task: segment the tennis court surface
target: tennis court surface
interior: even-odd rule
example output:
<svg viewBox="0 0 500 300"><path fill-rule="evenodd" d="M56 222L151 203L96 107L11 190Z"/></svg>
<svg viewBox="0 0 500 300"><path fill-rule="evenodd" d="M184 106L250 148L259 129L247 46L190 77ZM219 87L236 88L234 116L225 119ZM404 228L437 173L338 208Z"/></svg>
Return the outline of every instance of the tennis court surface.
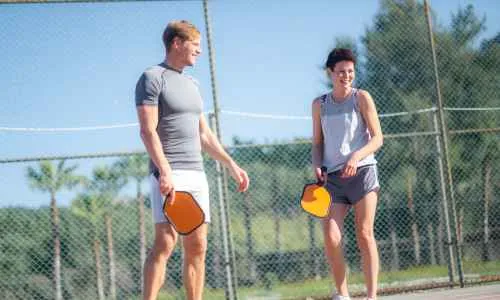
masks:
<svg viewBox="0 0 500 300"><path fill-rule="evenodd" d="M500 299L500 284L494 284L490 285L483 285L470 287L449 289L429 290L420 292L387 296L381 296L377 299L390 300L407 300L418 299L435 300L456 299L463 300L467 299L476 300L487 300Z"/></svg>

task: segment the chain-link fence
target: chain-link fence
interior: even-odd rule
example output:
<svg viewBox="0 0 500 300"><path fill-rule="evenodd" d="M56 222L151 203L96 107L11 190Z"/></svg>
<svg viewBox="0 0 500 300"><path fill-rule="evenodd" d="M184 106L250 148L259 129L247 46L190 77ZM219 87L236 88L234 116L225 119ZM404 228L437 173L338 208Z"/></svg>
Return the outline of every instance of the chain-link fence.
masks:
<svg viewBox="0 0 500 300"><path fill-rule="evenodd" d="M131 155L120 158L73 160L42 162L19 163L2 166L6 175L11 167L26 170L27 182L47 191L47 202L51 201L50 190L54 189L54 202L71 200L70 206L58 206L58 223L51 208L5 208L1 209L2 237L2 297L6 299L51 299L53 295L54 254L59 252L61 291L64 299L96 299L100 293L109 299L134 299L139 297L142 261L152 242L152 227L147 184L147 155ZM245 195L233 192L234 186L229 185L230 226L239 295L243 298L260 295L274 295L291 299L329 295L331 287L328 265L323 254L323 242L320 221L306 215L298 205L301 187L312 180L310 168L310 143L304 141L289 144L267 145L245 145L229 148L232 154L248 172L252 180L252 187ZM449 233L444 214L436 135L411 137L388 137L378 156L382 188L375 229L381 260L381 288L402 287L417 288L422 284L449 285L448 268L455 265L454 232ZM498 177L492 170L499 158L490 160L483 168L460 170L460 166L454 167L459 235L466 283L499 276L497 247L499 243L497 218L499 213ZM205 166L211 188L213 220L210 225L206 299L224 299L225 275L215 165L208 159ZM356 244L353 217L350 213L345 226L345 252L355 293L363 291L359 255ZM179 247L168 263L167 284L163 293L166 299L183 298L181 253ZM85 187L76 187L75 196L65 200L58 190L74 180L77 184L85 183ZM54 225L59 228L59 251L54 248ZM84 178L79 178L80 170L93 170ZM466 139L468 134L456 134L453 139ZM479 134L479 138L492 138L487 134Z"/></svg>
<svg viewBox="0 0 500 300"><path fill-rule="evenodd" d="M462 8L452 19L452 26L433 28L436 57L436 70L429 34L429 21L423 4L415 1L383 1L372 26L368 28L360 43L352 43L360 57L357 85L371 93L377 104L385 137L384 145L377 155L381 187L375 227L381 265L380 288L385 292L500 280L500 203L500 115L499 100L500 36L478 44L476 38L483 25L471 8ZM26 188L33 188L33 198L45 195L47 205L40 208L32 207L31 199L21 199L26 205L0 208L0 299L54 299L58 294L64 299L140 299L143 262L152 243L153 228L149 198L147 156L140 152L58 157L47 159L3 159L0 165L1 180L7 187L13 178L21 177ZM228 263L234 272L233 287L241 300L262 297L285 299L327 298L332 292L332 280L324 253L321 221L307 215L300 209L299 198L303 185L312 181L309 137L284 143L258 144L237 140L227 151L249 173L252 188L246 193L237 193L233 182L222 180L214 162L206 157L205 167L210 187L212 221L209 232L205 299L224 299L228 290L226 271ZM349 282L354 295L364 293L360 256L357 249L353 214L349 213L345 226L345 254L349 269ZM177 247L168 264L166 284L161 293L161 299L183 299L181 247ZM224 234L229 236L229 257L224 254ZM227 210L228 220L222 211L221 204Z"/></svg>

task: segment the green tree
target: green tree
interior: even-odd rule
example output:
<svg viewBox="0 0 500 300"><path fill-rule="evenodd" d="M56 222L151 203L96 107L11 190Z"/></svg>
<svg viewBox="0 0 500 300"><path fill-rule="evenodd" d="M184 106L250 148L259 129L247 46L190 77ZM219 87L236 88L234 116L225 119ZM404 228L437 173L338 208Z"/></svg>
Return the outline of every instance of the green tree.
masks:
<svg viewBox="0 0 500 300"><path fill-rule="evenodd" d="M100 195L93 193L86 193L84 194L79 194L72 202L72 212L77 216L89 222L93 229L92 240L96 277L96 282L98 298L100 300L105 300L104 292L103 275L101 259L101 248L99 235L100 235L99 226L105 213L106 199Z"/></svg>
<svg viewBox="0 0 500 300"><path fill-rule="evenodd" d="M483 197L484 208L483 215L483 244L482 259L487 262L490 258L489 249L490 239L490 211L493 204L494 188L494 182L500 182L500 177L498 172L492 172L494 164L500 160L500 140L495 133L489 133L482 136L485 146L480 154L482 159ZM491 90L500 80L500 75L498 71L500 68L500 33L498 33L491 39L486 40L482 43L479 57L477 59L478 64L482 66L487 76L482 82L486 85L485 92L482 96L485 100L487 106L492 106L498 103L498 90ZM480 127L485 128L498 127L499 123L495 123L494 118L485 118L481 120ZM499 218L491 218L491 220L495 220Z"/></svg>
<svg viewBox="0 0 500 300"><path fill-rule="evenodd" d="M116 276L115 257L113 244L112 215L114 202L120 190L124 187L128 180L122 175L121 170L116 164L112 167L96 167L93 172L93 177L89 189L98 194L98 196L103 202L102 210L105 224L106 231L110 282L110 287L109 294L112 300L116 299Z"/></svg>
<svg viewBox="0 0 500 300"><path fill-rule="evenodd" d="M92 178L88 183L86 192L77 196L77 197L72 203L72 210L74 214L82 218L91 224L93 231L92 237L96 277L96 282L98 298L101 300L105 299L103 273L101 259L100 229L103 222L105 228L107 244L109 268L109 295L111 299L116 299L116 279L115 256L113 244L112 223L113 202L121 188L126 184L126 179L120 175L115 168L110 168L106 166L99 166L93 169Z"/></svg>
<svg viewBox="0 0 500 300"><path fill-rule="evenodd" d="M148 156L143 154L135 154L137 155L128 156L118 161L115 166L120 174L134 180L136 185L136 198L138 210L139 238L139 253L140 261L139 259L140 266L139 270L141 270L140 275L141 288L142 288L143 276L142 267L144 264L146 257L146 247L145 218L145 214L144 195L142 191L142 183L149 173L148 162Z"/></svg>
<svg viewBox="0 0 500 300"><path fill-rule="evenodd" d="M414 111L431 107L433 102L433 76L426 19L423 5L416 1L410 0L390 1L383 1L372 25L368 27L361 40L364 48L362 59L358 58L362 75L357 78L358 86L369 91L376 103L379 113L391 113L405 111ZM421 229L427 227L427 223L434 219L436 210L425 209L427 205L436 207L439 202L434 200L439 190L433 182L438 176L436 165L429 162L436 162L435 150L436 144L427 138L412 136L388 140L376 156L380 163L382 185L388 187L383 189L383 195L391 203L389 209L404 207L404 213L415 217L409 223L401 217L396 220L402 224L395 224L391 215L384 216L376 224L376 231L379 236L388 239L395 237L406 238L412 236L415 242L412 263L425 261L421 256ZM384 135L413 132L434 131L432 120L428 115L410 114L400 117L381 118ZM387 231L392 231L389 236Z"/></svg>
<svg viewBox="0 0 500 300"><path fill-rule="evenodd" d="M55 299L62 300L61 275L61 244L60 239L59 216L56 200L56 194L63 189L72 189L78 184L83 182L83 177L73 174L78 165L66 167L65 160L61 160L55 167L50 161L41 161L37 168L29 166L27 170L27 177L30 187L50 194L50 204L53 248L53 280Z"/></svg>
<svg viewBox="0 0 500 300"><path fill-rule="evenodd" d="M363 74L360 85L372 94L380 113L390 113L402 111L410 112L435 106L435 82L429 38L423 3L412 0L387 1L383 1L372 26L368 27L362 41L364 47ZM478 17L470 4L453 14L450 26L434 26L439 76L442 97L445 107L497 106L499 74L498 35L477 47L478 36L484 29L485 18ZM437 149L440 137L411 136L403 138L399 137L388 141L378 155L382 170L392 170L381 174L382 185L391 186L382 193L398 206L405 207L403 199L408 198L409 204L407 211L411 219L413 230L400 229L397 235L405 239L411 235L416 243L423 240L419 236L425 233L425 228L432 228L432 221L438 219L439 224L443 224ZM488 168L498 151L498 138L493 134L468 134L464 135L452 135L450 141L451 165L457 206L460 210L479 194L484 194L484 220L472 209L462 210L465 212L463 232L476 227L479 222L487 224L488 209L491 199L492 179ZM430 132L440 130L435 124L435 114L414 113L399 117L382 118L383 134L395 134L413 132ZM450 111L445 115L449 130L496 127L495 118L481 118L477 112ZM421 262L426 263L433 260L431 251L422 252ZM483 176L473 171L481 165ZM399 176L407 177L407 182L402 182ZM420 252L415 244L415 257ZM400 186L408 186L405 192ZM439 246L442 254L443 242ZM472 152L470 145L475 145ZM485 224L484 232L488 232Z"/></svg>
<svg viewBox="0 0 500 300"><path fill-rule="evenodd" d="M439 43L439 51L440 67L443 71L443 96L446 101L446 106L453 107L493 107L498 105L498 83L500 79L498 68L500 64L500 50L498 41L499 33L491 39L487 39L477 46L480 34L484 32L486 17L479 18L471 4L459 10L452 17L450 32L441 32ZM483 227L481 259L489 260L488 248L489 244L490 209L493 202L493 182L498 182L498 178L491 171L492 166L499 158L500 143L495 133L486 131L480 134L467 134L453 135L451 139L452 143L451 150L453 169L453 175L457 201L457 210L464 213L459 215L459 241L467 241L473 239L479 239L479 228ZM448 116L450 130L475 129L487 130L499 126L497 119L491 114L495 111L479 112L475 111L449 111ZM482 195L483 207L482 213L478 210L468 208L474 205L471 201L476 198L476 195ZM470 145L475 145L472 152Z"/></svg>

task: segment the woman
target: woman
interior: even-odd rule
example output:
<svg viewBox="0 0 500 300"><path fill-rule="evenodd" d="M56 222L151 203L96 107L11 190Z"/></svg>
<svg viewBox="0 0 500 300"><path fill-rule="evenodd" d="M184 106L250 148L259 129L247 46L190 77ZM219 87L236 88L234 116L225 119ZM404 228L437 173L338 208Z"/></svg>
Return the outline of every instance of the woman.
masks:
<svg viewBox="0 0 500 300"><path fill-rule="evenodd" d="M333 91L316 99L312 103L313 127L313 166L316 178L327 181L327 188L332 196L332 205L329 216L323 220L323 228L326 254L336 286L337 293L333 295L334 300L350 299L347 287L346 270L342 247L342 240L344 219L350 208L354 207L357 243L362 257L362 264L367 290L367 299L376 299L377 281L379 266L378 252L373 231L379 186L376 162L374 154L384 143L378 116L374 102L369 93L363 90L353 88L352 84L355 78L355 58L351 50L336 48L331 51L326 62L326 69L333 86ZM327 174L322 174L321 166L327 167Z"/></svg>

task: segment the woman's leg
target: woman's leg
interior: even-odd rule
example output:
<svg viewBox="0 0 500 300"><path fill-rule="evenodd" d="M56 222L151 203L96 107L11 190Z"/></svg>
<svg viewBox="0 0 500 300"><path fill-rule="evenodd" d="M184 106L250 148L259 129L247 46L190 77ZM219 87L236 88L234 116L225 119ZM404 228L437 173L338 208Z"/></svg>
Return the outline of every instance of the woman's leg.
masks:
<svg viewBox="0 0 500 300"><path fill-rule="evenodd" d="M374 237L374 224L377 202L378 194L375 192L370 192L362 198L359 202L354 205L355 214L356 232L358 246L360 250L362 259L362 264L367 290L367 297L370 298L376 299L377 285L379 266L379 259L376 241Z"/></svg>
<svg viewBox="0 0 500 300"><path fill-rule="evenodd" d="M336 287L338 295L348 296L346 273L346 269L344 260L342 242L342 238L344 219L348 212L350 207L348 204L334 203L330 212L330 216L323 221L323 230L325 245L325 252Z"/></svg>

